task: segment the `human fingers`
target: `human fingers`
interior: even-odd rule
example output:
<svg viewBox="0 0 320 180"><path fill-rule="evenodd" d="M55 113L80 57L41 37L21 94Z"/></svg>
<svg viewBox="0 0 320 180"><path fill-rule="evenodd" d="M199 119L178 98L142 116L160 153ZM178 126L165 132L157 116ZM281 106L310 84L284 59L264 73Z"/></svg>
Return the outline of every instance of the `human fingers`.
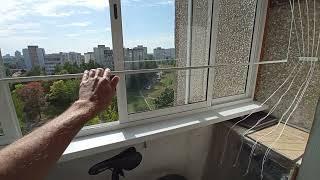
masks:
<svg viewBox="0 0 320 180"><path fill-rule="evenodd" d="M99 77L97 76L102 77L104 73L104 70L101 68L97 68L96 71L95 77Z"/></svg>
<svg viewBox="0 0 320 180"><path fill-rule="evenodd" d="M120 79L118 76L114 76L111 81L111 86L115 89Z"/></svg>
<svg viewBox="0 0 320 180"><path fill-rule="evenodd" d="M89 77L92 78L96 77L95 76L96 71L95 73L96 70L95 69L91 69L89 73Z"/></svg>
<svg viewBox="0 0 320 180"><path fill-rule="evenodd" d="M87 70L85 70L83 74L82 81L84 81L88 80L89 76L89 71Z"/></svg>
<svg viewBox="0 0 320 180"><path fill-rule="evenodd" d="M106 68L104 71L103 78L106 78L104 79L110 80L111 72L109 68Z"/></svg>

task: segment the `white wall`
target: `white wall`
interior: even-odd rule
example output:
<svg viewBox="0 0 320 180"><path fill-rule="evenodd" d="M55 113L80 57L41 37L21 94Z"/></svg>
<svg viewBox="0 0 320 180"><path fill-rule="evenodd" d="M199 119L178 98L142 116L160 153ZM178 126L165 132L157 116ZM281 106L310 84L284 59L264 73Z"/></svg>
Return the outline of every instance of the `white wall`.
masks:
<svg viewBox="0 0 320 180"><path fill-rule="evenodd" d="M188 132L167 136L162 138L147 142L147 146L145 149L143 144L139 144L135 145L136 149L142 154L143 158L141 163L138 168L128 172L125 171L126 179L135 180L142 180L140 179L151 180L168 173L178 173L183 175L190 180L199 180L201 179L208 152L211 144L212 126L203 128L197 129ZM58 164L52 171L47 179L51 180L64 179L70 179L85 180L89 179L100 180L107 180L112 178L109 170L96 176L89 176L87 172L90 167L96 163L109 158L117 154L126 148L116 150L94 155L89 157L74 160Z"/></svg>

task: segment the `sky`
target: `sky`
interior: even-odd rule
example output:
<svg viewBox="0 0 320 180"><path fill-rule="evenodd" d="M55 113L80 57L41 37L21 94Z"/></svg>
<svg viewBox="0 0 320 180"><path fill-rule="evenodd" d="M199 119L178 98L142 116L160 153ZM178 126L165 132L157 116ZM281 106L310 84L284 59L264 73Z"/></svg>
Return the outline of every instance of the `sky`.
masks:
<svg viewBox="0 0 320 180"><path fill-rule="evenodd" d="M1 3L0 14L0 47L3 55L8 54L13 55L16 50L21 51L29 45L36 45L45 49L46 53L67 52L71 51L83 53L92 51L99 44L103 44L112 48L112 41L109 4L109 0L10 0ZM174 0L122 0L122 10L123 28L124 46L131 48L137 45L143 45L148 47L148 53L152 53L153 49L157 47L170 48L174 47Z"/></svg>

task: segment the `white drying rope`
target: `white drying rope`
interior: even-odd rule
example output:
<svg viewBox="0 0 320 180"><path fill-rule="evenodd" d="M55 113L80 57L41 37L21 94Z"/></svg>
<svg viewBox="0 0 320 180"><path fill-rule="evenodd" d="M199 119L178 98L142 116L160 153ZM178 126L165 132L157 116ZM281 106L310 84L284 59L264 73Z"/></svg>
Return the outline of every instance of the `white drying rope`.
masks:
<svg viewBox="0 0 320 180"><path fill-rule="evenodd" d="M298 0L298 6L300 18L301 31L302 41L302 46L303 56L305 56L305 52L304 37L303 23L301 10L300 1L301 0Z"/></svg>
<svg viewBox="0 0 320 180"><path fill-rule="evenodd" d="M307 39L308 51L307 56L310 56L310 32L309 28L310 24L309 15L309 11L308 0L306 0L306 6L307 20L307 32L308 34Z"/></svg>
<svg viewBox="0 0 320 180"><path fill-rule="evenodd" d="M225 142L220 161L219 165L221 166L222 165L224 160L225 154L228 144L228 142L231 130L233 130L236 125L244 121L245 120L254 113L258 111L255 109L248 115L234 124L233 125L228 131L225 140ZM291 9L292 17L290 30L289 37L290 35L289 39L287 53L287 59L289 58L289 54L290 50L292 36L293 24L295 24L295 19L294 12L294 0L292 4L291 5L291 1L289 0ZM278 88L278 89L273 92L261 105L262 106L270 99L276 94L276 92L280 90L291 77L298 65L297 63L296 65L293 69L290 74L286 79ZM235 166L238 160L240 152L241 152L243 144L243 139L241 139L242 141L240 148L240 149L238 152L236 160L234 164L234 166ZM297 37L297 40L299 51L300 56L301 54L299 42L298 33L296 32ZM297 31L297 29L296 24L295 27L296 31ZM303 36L303 31L302 33L302 38ZM280 103L279 101L278 105ZM259 122L260 123L262 120ZM300 69L299 70L300 72Z"/></svg>
<svg viewBox="0 0 320 180"><path fill-rule="evenodd" d="M279 99L271 109L268 113L268 114L263 117L257 121L257 123L249 129L245 131L246 132L242 134L241 141L242 146L244 142L244 139L247 134L251 132L252 128L253 129L265 119L276 110L276 109L282 100L287 94L291 89L293 84L298 76L303 66L300 66L299 70L298 71L293 78L290 84L286 90L281 96ZM247 170L245 174L245 176L248 172L251 162L252 155L255 150L256 145L258 141L256 140L254 145L252 146L250 156L248 162L249 162L248 165ZM235 162L236 164L239 158L240 153L242 149L240 149L238 153L237 158Z"/></svg>
<svg viewBox="0 0 320 180"><path fill-rule="evenodd" d="M228 142L231 131L232 130L236 127L236 125L244 121L245 120L254 113L257 112L257 109L254 109L253 111L242 119L237 122L230 128L229 129L225 138L225 142L224 147L220 160L220 165L222 165L224 160L225 152L228 145ZM298 64L297 63L290 73L283 83L264 101L260 106L262 106L268 102L279 90L283 87L292 76L295 72L295 71L298 66Z"/></svg>
<svg viewBox="0 0 320 180"><path fill-rule="evenodd" d="M279 140L283 133L288 121L295 111L300 103L306 91L313 76L314 70L314 62L311 62L310 69L307 75L307 77L305 81L299 89L298 93L296 94L298 95L301 90L301 89L303 86L304 85L303 91L302 91L300 96L296 104L291 112L287 118L279 135L267 150L263 158L261 170L261 175L260 173L261 180L263 179L263 175L264 165L266 161L268 155L270 151L273 147L275 143ZM288 112L289 111L296 100L296 99L297 95L295 98L287 110L281 118L278 123L276 127L271 131L270 131L271 133L279 127L283 118Z"/></svg>
<svg viewBox="0 0 320 180"><path fill-rule="evenodd" d="M314 0L314 8L313 12L314 18L313 22L314 22L313 39L312 52L312 56L314 56L314 48L315 44L316 32L316 1Z"/></svg>

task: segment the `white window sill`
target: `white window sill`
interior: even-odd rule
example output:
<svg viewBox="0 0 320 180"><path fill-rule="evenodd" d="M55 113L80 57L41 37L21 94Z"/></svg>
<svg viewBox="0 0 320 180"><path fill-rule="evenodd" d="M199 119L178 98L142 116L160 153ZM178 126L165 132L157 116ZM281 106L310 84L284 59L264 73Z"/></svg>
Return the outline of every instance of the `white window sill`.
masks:
<svg viewBox="0 0 320 180"><path fill-rule="evenodd" d="M259 103L253 102L245 103L218 109L178 118L162 121L140 125L107 132L78 138L72 141L60 159L61 162L83 157L115 149L140 143L168 135L186 131L193 129L210 125L234 118L240 116L250 113L254 109L258 109L255 111L261 111L266 109L266 106L260 106Z"/></svg>

